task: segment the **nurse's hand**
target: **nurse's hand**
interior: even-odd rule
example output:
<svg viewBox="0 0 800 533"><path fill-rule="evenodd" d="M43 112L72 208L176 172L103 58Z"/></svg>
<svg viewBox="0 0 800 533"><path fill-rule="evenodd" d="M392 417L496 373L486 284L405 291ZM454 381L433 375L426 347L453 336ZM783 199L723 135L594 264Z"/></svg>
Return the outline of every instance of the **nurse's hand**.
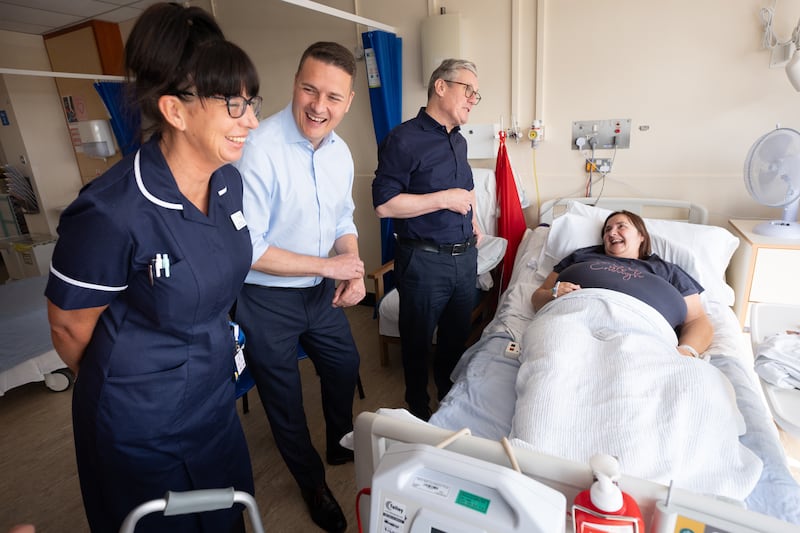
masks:
<svg viewBox="0 0 800 533"><path fill-rule="evenodd" d="M336 288L332 304L333 307L347 307L355 305L361 301L366 296L366 291L363 278L361 277L355 279L347 280L340 282Z"/></svg>

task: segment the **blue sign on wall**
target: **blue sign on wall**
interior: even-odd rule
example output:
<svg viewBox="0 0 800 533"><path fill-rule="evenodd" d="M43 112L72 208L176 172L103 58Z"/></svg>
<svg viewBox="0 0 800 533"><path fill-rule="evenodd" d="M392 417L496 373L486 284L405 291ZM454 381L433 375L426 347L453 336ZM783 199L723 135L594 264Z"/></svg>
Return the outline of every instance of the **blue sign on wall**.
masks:
<svg viewBox="0 0 800 533"><path fill-rule="evenodd" d="M7 126L10 124L8 118L7 114L5 110L0 110L0 122L3 126Z"/></svg>

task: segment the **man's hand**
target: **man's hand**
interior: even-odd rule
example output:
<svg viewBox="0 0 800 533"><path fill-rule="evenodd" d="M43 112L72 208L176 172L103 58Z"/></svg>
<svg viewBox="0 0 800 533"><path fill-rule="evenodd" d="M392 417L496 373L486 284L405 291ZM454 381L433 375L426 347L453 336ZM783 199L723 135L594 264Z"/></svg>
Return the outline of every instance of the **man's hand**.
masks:
<svg viewBox="0 0 800 533"><path fill-rule="evenodd" d="M341 253L325 260L325 268L324 277L331 279L342 281L347 280L361 279L363 288L364 264L357 254L351 253Z"/></svg>
<svg viewBox="0 0 800 533"><path fill-rule="evenodd" d="M480 246L483 240L484 236L484 235L480 228L475 219L473 221L473 234L475 235L476 239L476 246Z"/></svg>
<svg viewBox="0 0 800 533"><path fill-rule="evenodd" d="M457 188L452 189L448 189L439 193L444 195L446 209L465 215L468 214L474 202L474 193L465 189Z"/></svg>
<svg viewBox="0 0 800 533"><path fill-rule="evenodd" d="M365 296L366 292L363 277L342 281L336 288L332 303L333 307L347 307L355 305L361 301Z"/></svg>

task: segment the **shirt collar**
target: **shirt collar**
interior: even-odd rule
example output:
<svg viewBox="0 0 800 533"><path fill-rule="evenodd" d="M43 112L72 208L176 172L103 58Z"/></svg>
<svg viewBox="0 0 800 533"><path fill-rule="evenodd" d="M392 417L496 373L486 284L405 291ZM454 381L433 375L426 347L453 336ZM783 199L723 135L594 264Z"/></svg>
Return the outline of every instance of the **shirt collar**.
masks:
<svg viewBox="0 0 800 533"><path fill-rule="evenodd" d="M424 130L440 130L446 134L448 134L445 126L441 124L428 114L425 107L421 107L418 113L417 117L421 122ZM460 125L455 125L449 133L450 134L455 133L460 131Z"/></svg>

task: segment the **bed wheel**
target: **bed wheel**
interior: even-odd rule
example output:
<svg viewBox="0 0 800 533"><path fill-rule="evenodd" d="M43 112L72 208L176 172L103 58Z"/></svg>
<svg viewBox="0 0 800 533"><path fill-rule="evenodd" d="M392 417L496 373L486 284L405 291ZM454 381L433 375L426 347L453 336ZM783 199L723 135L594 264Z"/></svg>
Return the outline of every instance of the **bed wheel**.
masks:
<svg viewBox="0 0 800 533"><path fill-rule="evenodd" d="M57 392L61 392L69 389L74 381L74 374L68 368L56 369L52 373L44 375L45 381L45 385L51 390Z"/></svg>

